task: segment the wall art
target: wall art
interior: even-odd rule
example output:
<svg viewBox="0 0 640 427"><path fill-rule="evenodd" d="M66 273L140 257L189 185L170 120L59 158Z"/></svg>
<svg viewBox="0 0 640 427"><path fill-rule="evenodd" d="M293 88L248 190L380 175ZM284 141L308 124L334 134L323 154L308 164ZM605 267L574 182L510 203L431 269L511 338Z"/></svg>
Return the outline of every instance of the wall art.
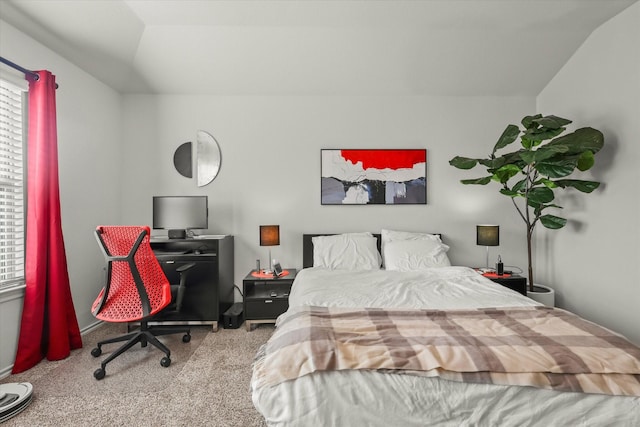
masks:
<svg viewBox="0 0 640 427"><path fill-rule="evenodd" d="M198 130L196 143L195 145L190 142L186 142L182 144L175 150L173 159L174 165L179 174L188 178L193 178L193 170L195 164L196 174L196 182L198 187L205 186L214 180L218 174L221 166L221 153L219 145L212 135L202 130Z"/></svg>
<svg viewBox="0 0 640 427"><path fill-rule="evenodd" d="M350 205L383 204L391 205L406 204L426 204L427 197L426 182L426 176L427 154L426 149L321 149L321 205Z"/></svg>

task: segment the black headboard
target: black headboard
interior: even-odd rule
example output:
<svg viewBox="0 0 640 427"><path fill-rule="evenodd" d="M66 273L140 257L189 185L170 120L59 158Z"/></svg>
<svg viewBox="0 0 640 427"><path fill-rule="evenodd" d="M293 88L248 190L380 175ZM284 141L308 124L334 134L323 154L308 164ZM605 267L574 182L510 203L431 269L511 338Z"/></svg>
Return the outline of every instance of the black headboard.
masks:
<svg viewBox="0 0 640 427"><path fill-rule="evenodd" d="M314 255L313 250L313 245L312 238L316 236L326 236L338 234L339 233L320 233L318 234L303 234L303 268L308 268L313 266ZM377 240L377 249L381 254L381 234L372 233ZM441 237L442 239L442 235L438 233L434 233Z"/></svg>

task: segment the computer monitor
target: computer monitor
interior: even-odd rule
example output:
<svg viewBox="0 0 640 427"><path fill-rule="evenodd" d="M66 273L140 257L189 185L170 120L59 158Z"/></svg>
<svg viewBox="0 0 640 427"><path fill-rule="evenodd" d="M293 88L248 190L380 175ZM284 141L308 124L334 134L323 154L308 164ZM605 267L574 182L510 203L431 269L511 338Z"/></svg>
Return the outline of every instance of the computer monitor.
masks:
<svg viewBox="0 0 640 427"><path fill-rule="evenodd" d="M169 230L169 238L186 238L186 230L195 229L208 229L208 196L153 196L153 229L165 229Z"/></svg>

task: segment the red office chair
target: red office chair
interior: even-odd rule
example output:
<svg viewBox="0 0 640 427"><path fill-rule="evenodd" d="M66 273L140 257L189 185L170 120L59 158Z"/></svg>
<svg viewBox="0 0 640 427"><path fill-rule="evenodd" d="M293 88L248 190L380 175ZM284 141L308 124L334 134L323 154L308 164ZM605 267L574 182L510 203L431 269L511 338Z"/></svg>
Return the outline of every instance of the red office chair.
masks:
<svg viewBox="0 0 640 427"><path fill-rule="evenodd" d="M139 342L144 348L149 342L166 354L161 360L161 366L167 367L171 364L170 351L156 336L177 333L185 333L182 339L186 344L191 338L189 327L173 327L149 326L148 322L153 316L172 304L172 288L154 254L149 243L150 229L146 226L98 226L95 233L98 241L107 261L106 284L92 306L92 313L96 318L108 322L140 322L140 329L117 337L101 341L91 353L95 358L102 354L101 346L105 344L126 341L123 345L101 363L101 367L94 372L94 377L99 380L105 378L105 365ZM180 290L177 294L181 297L172 305L179 308L185 285L186 271L194 265L190 264L178 268L181 277Z"/></svg>

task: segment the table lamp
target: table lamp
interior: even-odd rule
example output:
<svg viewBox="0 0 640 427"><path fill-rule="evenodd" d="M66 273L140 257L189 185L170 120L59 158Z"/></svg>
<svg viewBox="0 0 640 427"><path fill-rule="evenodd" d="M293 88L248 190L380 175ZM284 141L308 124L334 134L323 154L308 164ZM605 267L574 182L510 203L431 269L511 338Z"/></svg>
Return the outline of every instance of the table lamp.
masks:
<svg viewBox="0 0 640 427"><path fill-rule="evenodd" d="M484 224L476 226L477 234L477 245L486 246L486 268L489 269L489 246L499 246L499 225L490 225Z"/></svg>
<svg viewBox="0 0 640 427"><path fill-rule="evenodd" d="M276 246L280 244L279 225L260 225L260 246ZM272 268L272 264L271 251L269 247L268 269L267 267L266 272L270 272Z"/></svg>

